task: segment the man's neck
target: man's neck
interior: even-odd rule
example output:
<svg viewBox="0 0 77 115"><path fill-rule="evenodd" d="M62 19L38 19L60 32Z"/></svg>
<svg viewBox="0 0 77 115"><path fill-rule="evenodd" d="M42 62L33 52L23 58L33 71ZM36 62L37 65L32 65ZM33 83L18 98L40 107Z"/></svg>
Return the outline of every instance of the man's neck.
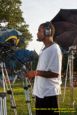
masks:
<svg viewBox="0 0 77 115"><path fill-rule="evenodd" d="M44 48L42 49L44 50L50 46L54 44L54 42L53 42L49 44L46 44Z"/></svg>
<svg viewBox="0 0 77 115"><path fill-rule="evenodd" d="M51 46L54 42L53 41L53 37L48 38L50 37L46 37L43 41L43 42L45 46L45 48Z"/></svg>
<svg viewBox="0 0 77 115"><path fill-rule="evenodd" d="M46 41L48 42L44 42L46 48L47 47L51 46L51 45L55 42L51 41Z"/></svg>

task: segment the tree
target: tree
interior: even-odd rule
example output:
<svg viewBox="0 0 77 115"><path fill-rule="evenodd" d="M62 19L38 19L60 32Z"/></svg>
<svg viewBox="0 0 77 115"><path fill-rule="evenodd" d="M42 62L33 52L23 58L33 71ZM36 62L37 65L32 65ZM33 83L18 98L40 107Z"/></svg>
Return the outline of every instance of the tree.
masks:
<svg viewBox="0 0 77 115"><path fill-rule="evenodd" d="M21 0L0 0L0 21L5 20L8 22L8 28L14 28L22 32L23 33L23 37L24 41L27 40L27 41L31 40L32 35L30 33L28 29L29 25L25 24L27 23L25 22L23 17L22 16L22 12L20 8L21 4L22 4Z"/></svg>

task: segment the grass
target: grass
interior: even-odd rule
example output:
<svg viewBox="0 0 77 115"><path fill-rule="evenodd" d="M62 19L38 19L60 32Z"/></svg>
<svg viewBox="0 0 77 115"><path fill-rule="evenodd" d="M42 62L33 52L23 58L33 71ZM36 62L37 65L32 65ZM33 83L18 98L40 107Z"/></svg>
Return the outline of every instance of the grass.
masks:
<svg viewBox="0 0 77 115"><path fill-rule="evenodd" d="M60 106L59 105L60 115L77 115L77 87L74 87L74 96L75 104L73 109L71 99L70 93L70 89L71 88L67 87L66 92L65 100L63 103L63 98L64 86L62 86L62 94L63 95L59 96L59 100ZM15 99L17 107L17 112L18 114L16 115L28 115L28 112L27 105L24 93L24 88L23 90L22 82L18 81L17 81L14 86L13 88L14 94ZM10 99L8 95L7 97L7 104L8 110L7 108L8 112L8 115L15 115L13 110L12 109L10 105ZM35 112L33 108L34 108L34 104L35 100L34 97L33 99L31 95L31 101L32 111L33 115L35 115ZM1 88L0 92L2 90Z"/></svg>
<svg viewBox="0 0 77 115"><path fill-rule="evenodd" d="M61 110L61 115L77 115L77 103L76 102L77 102L77 87L75 87L73 92L75 93L73 94L73 102L75 102L74 104L74 106L72 105L72 100L71 99L72 99L72 95L69 87L66 88L66 95L65 95L65 98L63 103L63 96L64 96L63 94L64 94L64 87L62 87L62 95L61 96L59 96L59 102L60 102L60 110ZM74 107L74 108L73 107Z"/></svg>

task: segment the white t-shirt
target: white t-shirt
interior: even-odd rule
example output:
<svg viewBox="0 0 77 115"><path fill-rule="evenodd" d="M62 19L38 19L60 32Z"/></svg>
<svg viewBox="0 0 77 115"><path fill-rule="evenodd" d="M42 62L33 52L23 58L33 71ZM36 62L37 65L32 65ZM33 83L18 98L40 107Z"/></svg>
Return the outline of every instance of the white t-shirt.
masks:
<svg viewBox="0 0 77 115"><path fill-rule="evenodd" d="M59 74L58 78L45 78L40 76L36 76L34 81L33 94L34 95L40 97L38 98L43 98L48 96L52 96L61 94L61 88L60 86L62 82L61 81L61 72L62 60L62 56L60 48L55 42L54 44L53 44L47 48L42 51L39 57L38 65L37 66L37 70L46 71L51 71L55 73L58 73Z"/></svg>

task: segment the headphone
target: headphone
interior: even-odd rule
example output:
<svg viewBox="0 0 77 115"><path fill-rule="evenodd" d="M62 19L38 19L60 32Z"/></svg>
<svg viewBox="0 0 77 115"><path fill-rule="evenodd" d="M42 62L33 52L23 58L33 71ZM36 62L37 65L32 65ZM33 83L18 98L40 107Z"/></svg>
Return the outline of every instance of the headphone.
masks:
<svg viewBox="0 0 77 115"><path fill-rule="evenodd" d="M44 23L44 29L45 27L44 35L47 36L51 36L52 35L51 26L51 22L48 22Z"/></svg>

